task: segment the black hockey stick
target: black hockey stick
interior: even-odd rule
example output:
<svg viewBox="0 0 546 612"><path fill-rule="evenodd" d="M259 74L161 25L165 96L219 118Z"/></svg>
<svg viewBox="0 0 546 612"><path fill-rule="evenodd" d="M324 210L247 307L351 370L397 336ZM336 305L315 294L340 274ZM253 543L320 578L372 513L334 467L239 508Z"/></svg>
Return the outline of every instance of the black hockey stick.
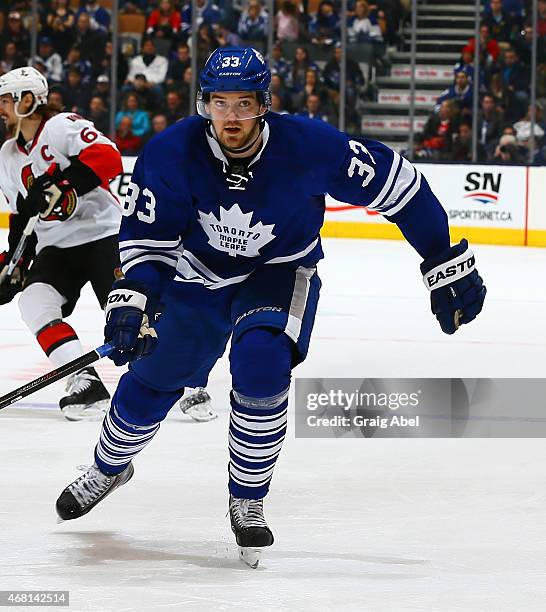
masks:
<svg viewBox="0 0 546 612"><path fill-rule="evenodd" d="M0 283L2 283L6 278L11 276L17 265L24 251L28 238L33 232L39 217L39 215L30 218L25 227L22 235L11 259L8 265L4 267L0 274Z"/></svg>
<svg viewBox="0 0 546 612"><path fill-rule="evenodd" d="M7 394L0 398L0 410L29 395L89 365L110 354L114 349L112 344L106 343L70 362L45 374L38 378Z"/></svg>

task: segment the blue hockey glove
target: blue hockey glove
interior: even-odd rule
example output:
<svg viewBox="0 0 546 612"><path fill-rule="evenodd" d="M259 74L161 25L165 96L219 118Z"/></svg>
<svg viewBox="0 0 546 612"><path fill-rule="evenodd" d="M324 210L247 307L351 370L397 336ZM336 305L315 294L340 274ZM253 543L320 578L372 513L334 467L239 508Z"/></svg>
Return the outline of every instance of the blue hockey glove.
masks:
<svg viewBox="0 0 546 612"><path fill-rule="evenodd" d="M486 288L475 267L475 257L468 245L467 239L463 239L460 243L448 249L439 255L425 259L420 267L425 285L431 293L431 309L439 322L442 329L446 334L453 334L461 324L468 323L476 317L482 309L486 293Z"/></svg>
<svg viewBox="0 0 546 612"><path fill-rule="evenodd" d="M157 335L152 326L155 320L157 306L157 302L143 284L125 279L115 281L107 300L105 309L106 321L104 332L106 342L112 342L115 348L110 357L117 366L122 365L150 354L156 348L158 341Z"/></svg>

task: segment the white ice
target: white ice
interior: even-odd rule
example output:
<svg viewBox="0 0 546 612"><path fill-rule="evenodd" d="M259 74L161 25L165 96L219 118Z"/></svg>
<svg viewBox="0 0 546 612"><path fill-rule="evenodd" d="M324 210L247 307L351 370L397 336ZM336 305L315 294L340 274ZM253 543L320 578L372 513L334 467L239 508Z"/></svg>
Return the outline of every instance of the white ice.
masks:
<svg viewBox="0 0 546 612"><path fill-rule="evenodd" d="M240 563L227 519L226 473L229 373L225 358L212 371L209 389L220 419L204 424L185 422L175 408L150 446L135 461L135 478L85 517L59 525L55 522L54 499L78 473L75 466L90 462L100 423L68 423L54 406L63 388L59 382L0 413L0 589L70 589L71 611L266 610L365 610L374 611L477 610L512 611L545 610L545 494L546 446L542 439L297 439L290 433L279 461L265 512L277 540L264 554L258 571L247 568ZM417 255L403 242L325 240L326 260L319 266L324 285L309 358L294 375L318 377L543 377L546 371L546 249L475 246L477 263L490 291L481 317L452 337L444 336L429 311L428 296L420 278ZM16 303L1 307L1 394L46 371L49 366L19 318ZM102 316L90 291L85 291L72 323L89 349L101 343ZM97 367L112 390L120 372L106 360ZM524 397L514 411L525 416Z"/></svg>

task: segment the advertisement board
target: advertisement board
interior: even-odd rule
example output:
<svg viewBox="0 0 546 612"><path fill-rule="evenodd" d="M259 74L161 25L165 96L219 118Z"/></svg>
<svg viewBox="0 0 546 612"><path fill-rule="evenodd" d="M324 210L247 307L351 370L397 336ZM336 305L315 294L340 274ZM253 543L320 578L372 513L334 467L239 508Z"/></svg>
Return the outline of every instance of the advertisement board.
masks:
<svg viewBox="0 0 546 612"><path fill-rule="evenodd" d="M546 168L531 168L519 166L448 164L415 164L427 179L448 215L452 240L457 241L463 236L476 243L546 246L546 205L543 200L546 189ZM396 225L364 207L356 207L339 202L328 196L323 235L331 237L376 238L396 239L402 236ZM136 157L123 157L124 173L111 183L112 190L120 199L124 199ZM0 225L7 227L7 214L0 212ZM0 211L7 211L7 207L0 192Z"/></svg>

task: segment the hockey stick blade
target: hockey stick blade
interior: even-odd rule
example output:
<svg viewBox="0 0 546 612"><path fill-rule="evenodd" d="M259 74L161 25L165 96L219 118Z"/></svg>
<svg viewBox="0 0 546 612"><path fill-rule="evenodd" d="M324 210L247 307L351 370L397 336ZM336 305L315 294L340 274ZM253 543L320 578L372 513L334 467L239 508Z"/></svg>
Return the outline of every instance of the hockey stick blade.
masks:
<svg viewBox="0 0 546 612"><path fill-rule="evenodd" d="M115 349L111 343L106 343L70 362L45 374L38 378L1 397L0 398L0 410L33 393L93 363L110 354Z"/></svg>

